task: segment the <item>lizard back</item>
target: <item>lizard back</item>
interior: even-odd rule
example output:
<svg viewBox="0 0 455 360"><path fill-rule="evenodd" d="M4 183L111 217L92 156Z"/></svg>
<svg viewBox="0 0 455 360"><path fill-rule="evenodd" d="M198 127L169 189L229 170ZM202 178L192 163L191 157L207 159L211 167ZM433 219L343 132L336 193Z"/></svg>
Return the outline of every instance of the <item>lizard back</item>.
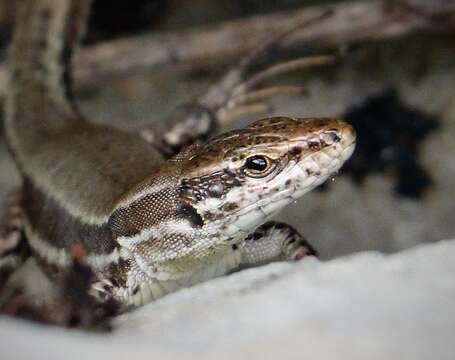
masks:
<svg viewBox="0 0 455 360"><path fill-rule="evenodd" d="M108 127L89 123L80 113L72 100L70 86L70 56L81 34L91 1L85 0L78 1L26 0L20 10L9 57L10 75L10 85L7 102L7 118L5 122L8 146L26 180L48 197L51 193L54 200L73 215L89 223L103 223L117 199L127 190L150 174L161 160L159 154L148 144L136 136Z"/></svg>

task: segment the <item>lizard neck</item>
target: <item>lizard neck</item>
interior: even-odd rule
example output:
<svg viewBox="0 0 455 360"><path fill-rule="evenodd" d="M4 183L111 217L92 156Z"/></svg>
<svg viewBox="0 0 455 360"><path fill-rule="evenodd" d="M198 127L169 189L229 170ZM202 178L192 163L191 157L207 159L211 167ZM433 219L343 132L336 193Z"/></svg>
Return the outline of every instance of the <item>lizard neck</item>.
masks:
<svg viewBox="0 0 455 360"><path fill-rule="evenodd" d="M190 249L195 245L193 239L203 237L201 231L203 220L196 210L182 198L181 178L183 170L188 163L188 159L194 152L197 147L193 146L180 153L173 158L161 164L160 168L154 174L143 181L123 196L118 202L109 220L109 225L112 230L115 239L119 244L135 254L148 253L148 258L158 256L152 261L161 261L173 259L172 249L166 254L154 247L162 247L168 237L170 242L174 241L177 236L183 247Z"/></svg>

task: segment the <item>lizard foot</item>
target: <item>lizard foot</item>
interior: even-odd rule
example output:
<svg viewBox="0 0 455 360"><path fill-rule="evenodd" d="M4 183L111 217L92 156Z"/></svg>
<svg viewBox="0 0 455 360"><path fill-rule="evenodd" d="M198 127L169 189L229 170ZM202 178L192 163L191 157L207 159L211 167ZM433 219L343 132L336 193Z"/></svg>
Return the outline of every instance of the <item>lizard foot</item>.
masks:
<svg viewBox="0 0 455 360"><path fill-rule="evenodd" d="M24 225L22 207L21 203L22 199L22 195L21 191L14 191L8 196L6 205L1 218L0 229L0 284L5 284L7 279L11 273L21 265L26 257L28 252L26 249L24 241Z"/></svg>
<svg viewBox="0 0 455 360"><path fill-rule="evenodd" d="M295 228L285 223L270 221L259 227L251 234L246 238L242 244L242 266L251 266L266 263L272 261L295 261L300 260L308 256L317 256L317 252Z"/></svg>

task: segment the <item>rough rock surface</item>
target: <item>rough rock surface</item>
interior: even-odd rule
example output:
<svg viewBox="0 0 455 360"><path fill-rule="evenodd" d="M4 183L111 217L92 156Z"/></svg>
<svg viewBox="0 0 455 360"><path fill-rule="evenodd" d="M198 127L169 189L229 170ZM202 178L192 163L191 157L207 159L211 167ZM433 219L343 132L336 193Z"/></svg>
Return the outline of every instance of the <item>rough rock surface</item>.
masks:
<svg viewBox="0 0 455 360"><path fill-rule="evenodd" d="M48 327L2 318L0 325L0 356L3 360L16 359L138 359L343 359L454 359L453 335L455 331L455 313L452 308L455 297L455 283L452 276L455 271L455 240L419 246L390 256L377 253L363 253L326 262L308 261L295 264L278 263L259 268L244 271L178 292L119 318L112 334L91 334Z"/></svg>

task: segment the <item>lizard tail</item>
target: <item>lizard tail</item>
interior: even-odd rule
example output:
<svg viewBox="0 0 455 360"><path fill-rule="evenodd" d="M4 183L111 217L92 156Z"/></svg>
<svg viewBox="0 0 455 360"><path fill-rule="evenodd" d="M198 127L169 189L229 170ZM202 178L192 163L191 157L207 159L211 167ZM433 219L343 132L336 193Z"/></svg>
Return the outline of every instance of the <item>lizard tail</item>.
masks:
<svg viewBox="0 0 455 360"><path fill-rule="evenodd" d="M7 139L10 147L15 148L19 139L16 134L20 134L21 143L33 141L33 136L47 135L51 132L59 132L78 118L78 112L72 100L70 81L70 63L72 52L84 30L86 21L89 11L91 0L24 0L19 10L12 42L9 54L9 67L10 79L6 103L6 119L5 123Z"/></svg>

